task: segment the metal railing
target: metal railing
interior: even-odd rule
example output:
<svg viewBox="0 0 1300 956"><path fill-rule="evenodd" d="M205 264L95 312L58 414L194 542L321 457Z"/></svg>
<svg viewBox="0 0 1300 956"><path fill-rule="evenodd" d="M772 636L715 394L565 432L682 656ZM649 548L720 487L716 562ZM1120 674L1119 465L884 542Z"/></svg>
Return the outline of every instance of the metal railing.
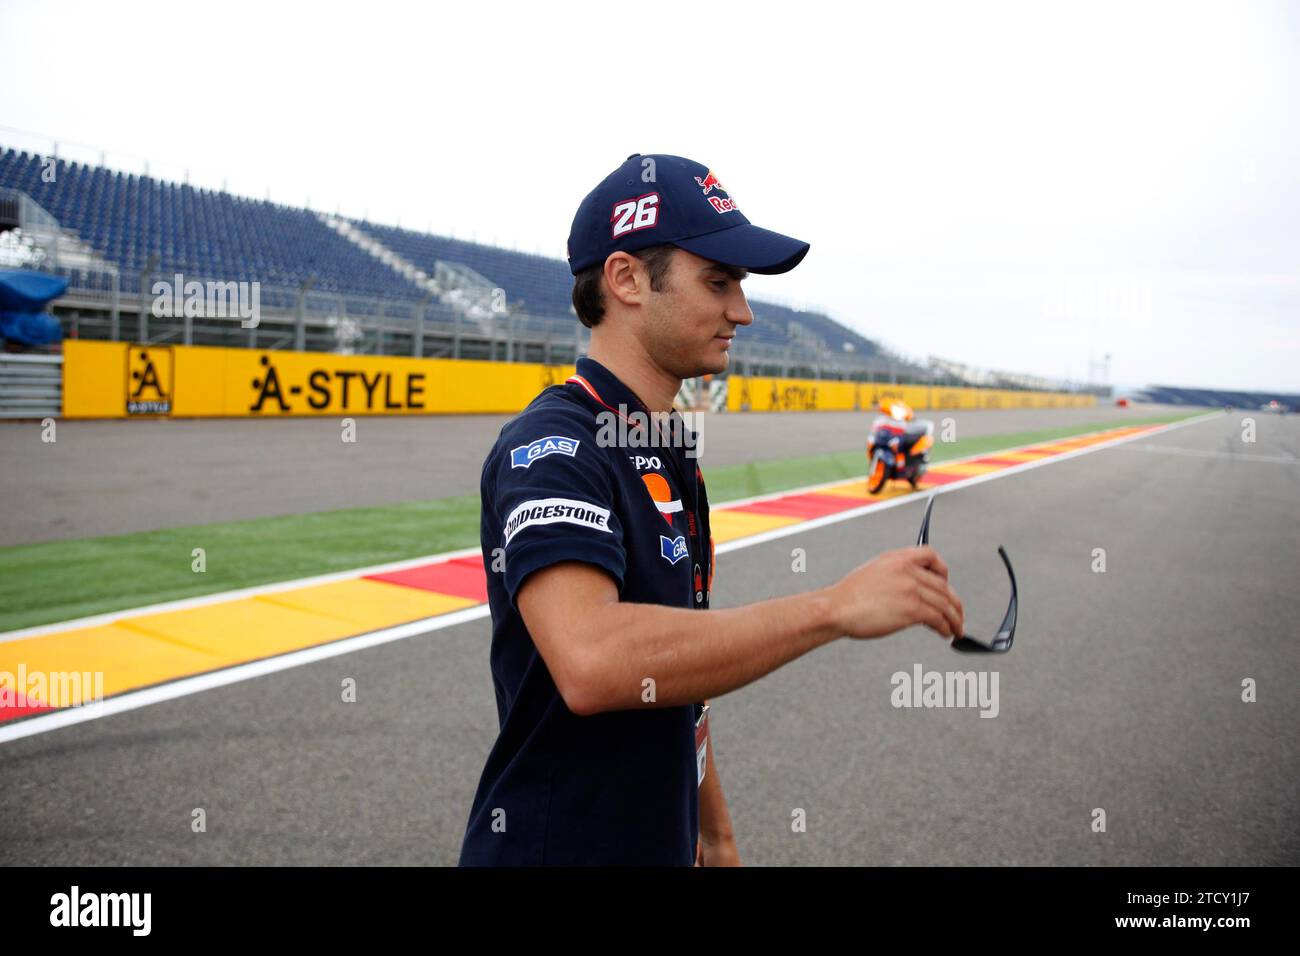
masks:
<svg viewBox="0 0 1300 956"><path fill-rule="evenodd" d="M400 355L571 364L589 348L590 332L574 317L535 316L517 309L469 316L427 294L421 298L383 298L322 291L309 283L297 288L260 284L260 315L256 327L244 328L238 318L174 315L157 303L151 287L155 281L174 282L174 276L158 271L147 271L126 281L118 303L125 321L115 321L111 304L116 293L107 279L71 270L69 290L52 306L68 337L135 341L147 344L184 344L375 355ZM843 352L798 341L781 346L747 340L743 328L731 348L730 374L953 387L972 384L966 377L882 350L872 355ZM1024 390L1031 385L1006 381L997 387ZM1096 392L1096 387L1076 385L1067 390ZM185 275L184 281L208 281Z"/></svg>
<svg viewBox="0 0 1300 956"><path fill-rule="evenodd" d="M0 352L0 418L31 418L58 417L61 412L62 382L62 355L48 355L16 354Z"/></svg>
<svg viewBox="0 0 1300 956"><path fill-rule="evenodd" d="M469 315L426 294L423 298L385 298L321 291L309 283L297 288L260 284L260 314L256 327L244 328L238 318L174 315L159 305L152 289L154 281L174 282L174 276L151 270L130 279L119 294L108 277L91 275L84 270L64 270L71 286L51 308L69 337L129 341L151 344L184 344L373 355L396 355L571 364L589 349L590 333L575 317L535 316L518 309ZM972 385L969 377L942 365L905 359L885 349L867 356L794 341L782 346L747 340L743 328L731 348L730 374L952 387ZM996 388L1031 391L1053 383L1027 378L997 381ZM1076 383L1056 383L1049 389L1109 395L1109 387ZM112 304L116 296L123 321L117 321ZM184 281L208 282L185 274Z"/></svg>
<svg viewBox="0 0 1300 956"><path fill-rule="evenodd" d="M575 319L540 318L518 312L493 312L487 317L470 317L428 295L418 298L386 298L322 291L308 282L298 288L258 283L259 313L255 321L174 312L171 291L176 276L153 268L127 280L120 295L121 322L114 319L110 306L113 294L104 278L80 272L71 275L68 291L51 305L68 337L161 344L205 345L355 354L482 359L570 364L586 351L590 333ZM184 274L181 280L207 286L211 279ZM166 283L165 289L155 295L156 283Z"/></svg>

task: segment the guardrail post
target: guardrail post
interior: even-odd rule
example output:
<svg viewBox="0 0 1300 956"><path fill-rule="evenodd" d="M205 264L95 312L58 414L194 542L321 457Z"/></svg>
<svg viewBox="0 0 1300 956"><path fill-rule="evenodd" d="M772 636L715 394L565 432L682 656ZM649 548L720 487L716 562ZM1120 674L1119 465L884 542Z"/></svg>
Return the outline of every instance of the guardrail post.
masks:
<svg viewBox="0 0 1300 956"><path fill-rule="evenodd" d="M110 318L111 341L118 341L120 337L120 273L114 272L112 276L112 293Z"/></svg>
<svg viewBox="0 0 1300 956"><path fill-rule="evenodd" d="M136 340L142 343L147 339L147 317L149 309L147 294L149 275L147 271L140 274L140 281Z"/></svg>
<svg viewBox="0 0 1300 956"><path fill-rule="evenodd" d="M413 344L412 351L413 355L418 358L423 357L424 347L424 330L426 309L433 296L433 292L426 292L415 309L415 313L413 318L414 324Z"/></svg>
<svg viewBox="0 0 1300 956"><path fill-rule="evenodd" d="M306 296L316 281L315 276L309 276L299 287L296 303L295 328L295 351L305 351L305 316L306 306L305 302Z"/></svg>
<svg viewBox="0 0 1300 956"><path fill-rule="evenodd" d="M147 261L145 267L140 276L140 297L137 327L137 338L140 344L146 344L148 340L148 320L151 310L149 298L150 279L154 269L159 265L159 259L157 255L151 255ZM177 293L183 295L183 289ZM177 295L173 295L174 302Z"/></svg>

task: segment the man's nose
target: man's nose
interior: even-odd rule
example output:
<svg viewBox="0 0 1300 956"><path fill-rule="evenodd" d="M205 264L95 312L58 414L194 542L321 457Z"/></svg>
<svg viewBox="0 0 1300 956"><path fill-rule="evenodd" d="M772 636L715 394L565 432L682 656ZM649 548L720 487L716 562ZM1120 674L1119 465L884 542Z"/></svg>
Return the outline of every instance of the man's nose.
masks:
<svg viewBox="0 0 1300 956"><path fill-rule="evenodd" d="M750 325L753 321L754 317L742 290L737 299L730 302L724 316L729 321L741 325Z"/></svg>

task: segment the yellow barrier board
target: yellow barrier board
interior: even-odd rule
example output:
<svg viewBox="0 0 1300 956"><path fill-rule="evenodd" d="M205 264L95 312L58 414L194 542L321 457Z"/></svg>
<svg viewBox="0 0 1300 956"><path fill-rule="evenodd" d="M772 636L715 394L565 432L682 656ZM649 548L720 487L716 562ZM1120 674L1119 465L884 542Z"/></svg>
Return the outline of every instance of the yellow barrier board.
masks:
<svg viewBox="0 0 1300 956"><path fill-rule="evenodd" d="M147 346L100 341L70 340L64 341L63 410L64 418L195 417L263 417L493 413L518 413L543 389L573 375L573 366L390 356L367 356L194 346ZM1092 395L731 376L726 407L731 411L873 410L886 398L902 399L916 409L1035 408L1093 407L1097 400Z"/></svg>
<svg viewBox="0 0 1300 956"><path fill-rule="evenodd" d="M789 411L794 410L873 411L886 399L902 400L916 410L1021 408L1087 408L1096 406L1096 396L1067 393L1003 390L968 387L953 387L742 376L734 375L729 378L727 405L728 411Z"/></svg>
<svg viewBox="0 0 1300 956"><path fill-rule="evenodd" d="M339 355L329 353L269 351L241 348L130 345L123 343L69 340L64 343L63 413L65 418L125 418L139 415L183 417L256 417L429 414L436 413L518 413L546 386L561 382L575 371L573 366L407 357Z"/></svg>

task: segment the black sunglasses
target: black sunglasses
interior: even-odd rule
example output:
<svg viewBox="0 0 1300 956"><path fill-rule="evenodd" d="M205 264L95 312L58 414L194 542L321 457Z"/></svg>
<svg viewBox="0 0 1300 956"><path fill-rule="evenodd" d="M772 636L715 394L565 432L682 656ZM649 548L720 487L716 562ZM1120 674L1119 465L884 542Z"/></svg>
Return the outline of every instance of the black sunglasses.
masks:
<svg viewBox="0 0 1300 956"><path fill-rule="evenodd" d="M978 641L967 635L954 638L950 646L955 650L961 652L990 653L1002 653L1010 650L1013 643L1017 617L1018 599L1015 575L1006 552L1002 546L998 546L998 551L1009 575L1011 587L1011 596L1009 605L998 632L990 644ZM935 496L931 495L928 501L917 542L918 546L929 544L929 528Z"/></svg>

